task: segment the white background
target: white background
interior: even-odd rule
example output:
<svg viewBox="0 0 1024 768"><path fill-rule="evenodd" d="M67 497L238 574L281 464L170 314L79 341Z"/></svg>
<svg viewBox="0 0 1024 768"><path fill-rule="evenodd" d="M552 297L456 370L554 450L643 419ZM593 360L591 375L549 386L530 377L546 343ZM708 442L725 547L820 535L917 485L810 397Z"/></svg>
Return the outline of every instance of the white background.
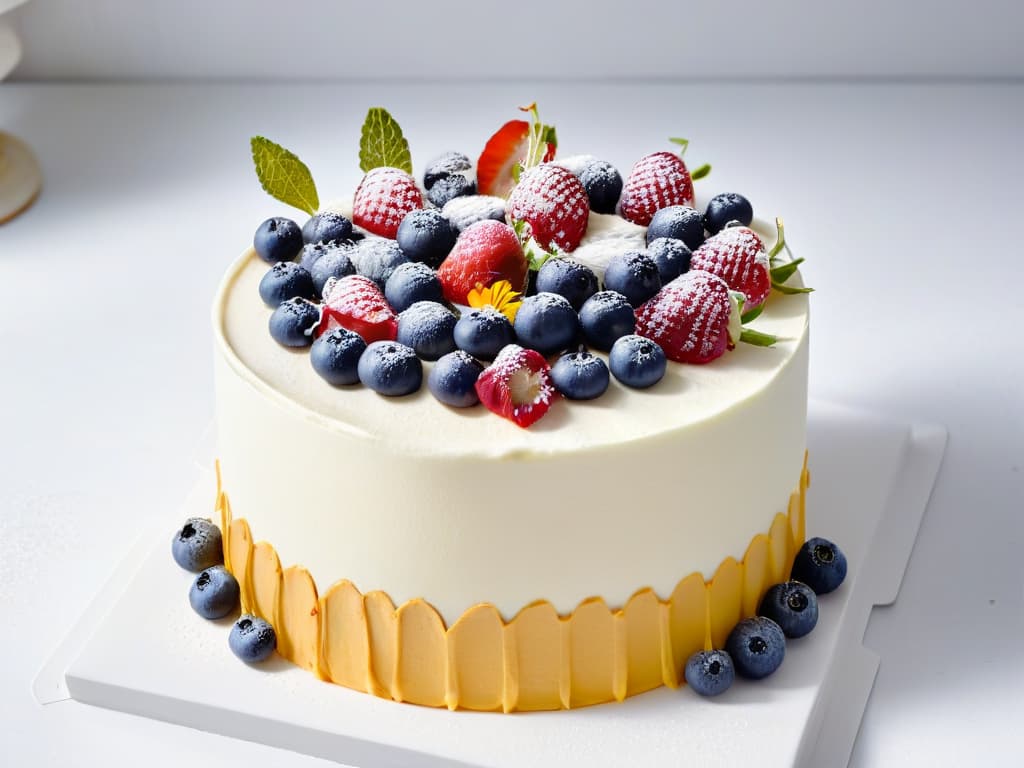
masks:
<svg viewBox="0 0 1024 768"><path fill-rule="evenodd" d="M42 709L27 688L35 671L112 571L121 553L154 516L172 510L193 483L192 449L213 413L208 306L220 275L264 216L286 212L259 191L248 160L247 136L264 132L298 151L314 170L326 198L347 192L356 184L355 137L367 105L387 104L404 123L417 163L454 145L473 153L515 105L537 98L569 150L599 151L622 168L670 135L689 135L694 161L713 161L712 190L741 189L768 215L781 213L814 286L811 395L950 427L947 456L897 604L876 611L865 641L884 658L854 757L854 766L1018 763L1024 707L1024 581L1019 557L1024 548L1024 358L1019 305L1024 269L1015 225L1023 206L1024 155L1018 142L1024 120L1024 84L962 80L967 75L1023 76L1020 14L1012 3L935 4L931 11L887 11L882 3L831 5L823 24L816 4L760 4L680 10L644 2L581 22L566 3L550 13L555 32L536 22L538 4L460 14L452 2L396 13L373 27L372 8L294 2L269 14L270 3L81 3L35 0L16 12L28 50L19 78L116 78L382 76L500 77L504 84L160 85L0 84L0 126L29 140L41 158L47 185L34 209L0 230L0 607L0 747L18 765L172 766L211 760L225 766L320 764L263 748L66 703ZM956 74L960 81L775 84L770 76ZM519 82L528 74L595 76L600 84ZM678 82L679 76L753 76L758 82ZM609 86L628 69L635 82Z"/></svg>

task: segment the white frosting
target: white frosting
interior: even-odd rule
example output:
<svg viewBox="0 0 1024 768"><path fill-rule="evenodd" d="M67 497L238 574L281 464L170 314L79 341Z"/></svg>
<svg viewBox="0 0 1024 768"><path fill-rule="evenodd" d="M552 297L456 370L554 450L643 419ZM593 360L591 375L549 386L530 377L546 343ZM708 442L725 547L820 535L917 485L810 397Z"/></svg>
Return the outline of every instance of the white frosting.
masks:
<svg viewBox="0 0 1024 768"><path fill-rule="evenodd" d="M605 396L588 403L560 401L535 425L526 431L480 407L458 411L436 402L425 386L414 396L387 400L364 387L333 389L313 372L305 352L286 349L273 342L266 327L270 312L260 301L256 287L267 267L249 250L228 271L214 306L219 447L225 484L235 516L247 518L256 537L272 543L284 562L307 566L322 591L339 578L351 579L361 591L385 590L397 604L420 596L435 606L449 624L476 602L493 602L507 619L535 599L549 599L560 612L570 612L581 599L597 595L620 607L635 590L648 586L666 597L681 578L697 570L708 576L727 554L739 558L755 532L766 531L774 513L783 511L798 481L805 450L807 362L807 297L772 295L755 328L781 337L773 349L742 345L705 367L670 363L666 377L651 390L630 390L614 381Z"/></svg>

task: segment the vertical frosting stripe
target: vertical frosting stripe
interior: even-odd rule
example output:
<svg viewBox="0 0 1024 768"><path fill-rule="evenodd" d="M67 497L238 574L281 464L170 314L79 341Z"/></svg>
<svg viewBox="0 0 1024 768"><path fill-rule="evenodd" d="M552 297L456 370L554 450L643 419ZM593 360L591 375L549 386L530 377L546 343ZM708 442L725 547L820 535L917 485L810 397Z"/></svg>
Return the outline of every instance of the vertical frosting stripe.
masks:
<svg viewBox="0 0 1024 768"><path fill-rule="evenodd" d="M744 574L742 612L745 617L754 615L765 592L773 583L769 552L770 542L769 537L763 534L758 534L752 541L743 558Z"/></svg>
<svg viewBox="0 0 1024 768"><path fill-rule="evenodd" d="M788 518L780 512L775 518L769 532L769 538L771 543L770 550L771 580L773 584L788 581L795 552L790 533Z"/></svg>
<svg viewBox="0 0 1024 768"><path fill-rule="evenodd" d="M398 637L395 607L387 594L379 591L367 593L364 599L371 661L368 671L367 690L382 698L393 698L392 687L395 676Z"/></svg>
<svg viewBox="0 0 1024 768"><path fill-rule="evenodd" d="M676 684L683 679L683 671L687 660L694 653L704 649L707 626L707 588L701 573L694 573L681 580L673 592L669 602L669 626Z"/></svg>
<svg viewBox="0 0 1024 768"><path fill-rule="evenodd" d="M335 584L321 599L321 638L320 649L322 669L329 680L343 686L362 691L368 691L368 671L371 665L367 622L362 595L351 582L344 580Z"/></svg>
<svg viewBox="0 0 1024 768"><path fill-rule="evenodd" d="M291 566L283 571L278 602L278 647L282 654L297 665L320 675L318 665L319 643L319 602L315 585L308 571L298 566Z"/></svg>
<svg viewBox="0 0 1024 768"><path fill-rule="evenodd" d="M514 637L515 655L515 666L513 673L518 682L516 710L548 710L561 708L560 684L561 674L561 647L562 623L553 606L547 602L537 602L521 610L507 627L506 635Z"/></svg>
<svg viewBox="0 0 1024 768"><path fill-rule="evenodd" d="M570 707L578 707L612 700L615 696L615 679L616 657L615 624L613 615L602 598L590 598L579 605L568 621L570 629L570 657L571 679Z"/></svg>
<svg viewBox="0 0 1024 768"><path fill-rule="evenodd" d="M255 614L263 618L276 627L278 626L277 605L282 573L278 557L271 545L266 542L259 542L254 545L250 573L251 601Z"/></svg>
<svg viewBox="0 0 1024 768"><path fill-rule="evenodd" d="M652 590L646 589L634 595L628 602L622 613L625 626L626 666L626 686L623 696L629 696L658 687L663 681L661 641L662 604Z"/></svg>
<svg viewBox="0 0 1024 768"><path fill-rule="evenodd" d="M730 557L723 561L708 584L710 632L713 648L723 648L730 632L742 617L742 606L743 578L742 565Z"/></svg>
<svg viewBox="0 0 1024 768"><path fill-rule="evenodd" d="M241 609L242 613L252 613L250 568L252 551L252 538L248 523L245 519L233 520L229 527L230 533L229 537L230 565L228 569L239 583Z"/></svg>
<svg viewBox="0 0 1024 768"><path fill-rule="evenodd" d="M433 607L421 600L412 600L402 605L397 612L397 652L395 681L392 693L396 700L437 707L446 706L447 649L445 630L442 620Z"/></svg>
<svg viewBox="0 0 1024 768"><path fill-rule="evenodd" d="M504 675L503 620L494 605L482 604L468 610L448 632L449 660L453 667L456 696L454 704L460 707L477 710L489 711L503 708ZM453 702L449 699L448 706L452 707Z"/></svg>

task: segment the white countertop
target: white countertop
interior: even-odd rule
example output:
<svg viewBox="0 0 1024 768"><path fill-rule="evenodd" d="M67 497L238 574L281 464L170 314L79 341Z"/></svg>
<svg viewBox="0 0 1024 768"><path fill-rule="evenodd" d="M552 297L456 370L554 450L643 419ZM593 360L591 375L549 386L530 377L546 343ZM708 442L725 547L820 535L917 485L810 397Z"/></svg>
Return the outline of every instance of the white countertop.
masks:
<svg viewBox="0 0 1024 768"><path fill-rule="evenodd" d="M0 85L0 127L31 142L45 170L44 194L27 214L0 228L0 436L0 607L0 744L18 765L177 766L200 760L228 767L329 765L322 761L68 702L41 707L31 697L30 680L111 573L128 545L159 514L166 515L182 501L195 479L193 448L213 415L212 348L207 312L218 278L264 217L288 211L260 191L249 161L248 136L260 132L295 150L312 169L324 200L349 192L357 181L357 132L367 106L386 105L403 125L419 172L432 155L454 147L474 155L496 125L515 116L514 106L537 99L545 119L557 125L563 151L601 153L625 171L639 155L662 148L670 134L690 137L690 162L715 165L704 189L747 193L760 216L784 215L793 251L808 258L804 276L814 286L811 396L950 428L946 458L896 605L875 610L865 641L883 660L851 765L985 765L1016 754L1024 707L1024 570L1024 347L1019 292L1024 281L1024 254L1014 231L1024 203L1020 126L1024 124L1024 84L672 84L647 85L379 85L371 86Z"/></svg>

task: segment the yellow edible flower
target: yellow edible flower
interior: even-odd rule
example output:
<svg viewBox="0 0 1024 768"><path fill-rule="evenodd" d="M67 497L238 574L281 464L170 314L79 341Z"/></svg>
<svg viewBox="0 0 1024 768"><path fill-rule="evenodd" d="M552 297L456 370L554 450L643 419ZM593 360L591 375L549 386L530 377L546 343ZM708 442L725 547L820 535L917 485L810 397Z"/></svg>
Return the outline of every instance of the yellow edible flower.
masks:
<svg viewBox="0 0 1024 768"><path fill-rule="evenodd" d="M469 306L475 308L481 308L487 306L491 306L506 316L510 322L514 322L516 314L521 304L521 293L513 290L510 282L506 280L501 280L485 288L482 283L477 283L475 287L468 292L467 298Z"/></svg>

